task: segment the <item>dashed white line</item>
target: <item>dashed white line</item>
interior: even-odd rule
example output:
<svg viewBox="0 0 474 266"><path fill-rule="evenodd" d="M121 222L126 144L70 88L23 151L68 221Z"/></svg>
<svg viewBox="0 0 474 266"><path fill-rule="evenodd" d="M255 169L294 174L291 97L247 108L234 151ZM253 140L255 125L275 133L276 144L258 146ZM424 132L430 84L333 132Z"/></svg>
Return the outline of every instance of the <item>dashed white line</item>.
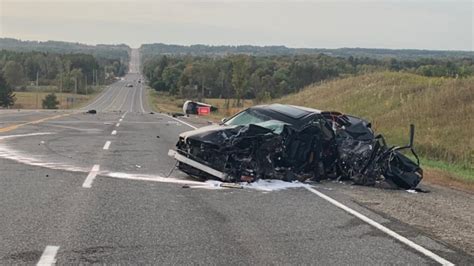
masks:
<svg viewBox="0 0 474 266"><path fill-rule="evenodd" d="M55 259L58 249L59 251L59 246L46 246L45 250L43 252L41 257L37 264L39 266L45 266L54 265L56 262L56 257Z"/></svg>
<svg viewBox="0 0 474 266"><path fill-rule="evenodd" d="M112 135L116 135L117 133L116 129L115 131L114 129L111 134Z"/></svg>
<svg viewBox="0 0 474 266"><path fill-rule="evenodd" d="M119 122L122 122L124 120L121 118L120 117Z"/></svg>
<svg viewBox="0 0 474 266"><path fill-rule="evenodd" d="M84 188L91 188L91 185L93 181L97 175L100 169L100 165L94 165L85 180L82 186Z"/></svg>
<svg viewBox="0 0 474 266"><path fill-rule="evenodd" d="M341 209L358 218L385 233L417 251L434 260L442 265L454 265L453 263L441 257L427 249L421 246L406 238L386 227L382 225L362 214L348 207L326 195L310 187L306 187L304 188L313 193L332 204Z"/></svg>
<svg viewBox="0 0 474 266"><path fill-rule="evenodd" d="M108 150L110 146L111 142L112 141L106 141L105 145L103 146L103 150Z"/></svg>
<svg viewBox="0 0 474 266"><path fill-rule="evenodd" d="M116 127L119 127L120 125L120 123L118 123L117 122Z"/></svg>

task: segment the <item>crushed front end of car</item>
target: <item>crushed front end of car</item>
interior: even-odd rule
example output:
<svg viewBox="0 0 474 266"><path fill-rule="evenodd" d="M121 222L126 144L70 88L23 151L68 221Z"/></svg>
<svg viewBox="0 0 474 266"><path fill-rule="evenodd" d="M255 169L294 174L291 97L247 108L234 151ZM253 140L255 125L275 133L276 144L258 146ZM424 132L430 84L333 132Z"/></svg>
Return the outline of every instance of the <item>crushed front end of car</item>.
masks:
<svg viewBox="0 0 474 266"><path fill-rule="evenodd" d="M417 157L413 149L413 126L410 144L403 147L388 147L381 135L375 135L369 123L363 119L334 112L322 112L311 116L307 123L298 127L276 120L234 126L216 125L202 128L181 134L175 150L168 153L178 161L178 168L189 175L204 179L217 179L228 182L250 182L260 179L278 179L286 181L305 181L309 179L316 181L329 178L350 180L359 185L374 185L378 182L386 181L395 186L406 189L415 188L422 179L423 174L418 161L414 162L399 151L408 149Z"/></svg>

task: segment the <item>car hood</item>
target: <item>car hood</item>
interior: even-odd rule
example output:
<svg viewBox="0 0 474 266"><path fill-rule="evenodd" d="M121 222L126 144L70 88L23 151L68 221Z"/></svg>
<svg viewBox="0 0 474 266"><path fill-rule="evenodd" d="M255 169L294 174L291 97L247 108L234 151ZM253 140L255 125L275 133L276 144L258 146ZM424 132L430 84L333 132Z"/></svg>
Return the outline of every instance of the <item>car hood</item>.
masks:
<svg viewBox="0 0 474 266"><path fill-rule="evenodd" d="M212 140L217 140L217 135L221 132L230 131L237 127L238 126L232 126L217 124L213 125L203 127L193 130L181 133L179 136L185 140L189 139L188 138L201 141L206 141L215 142Z"/></svg>

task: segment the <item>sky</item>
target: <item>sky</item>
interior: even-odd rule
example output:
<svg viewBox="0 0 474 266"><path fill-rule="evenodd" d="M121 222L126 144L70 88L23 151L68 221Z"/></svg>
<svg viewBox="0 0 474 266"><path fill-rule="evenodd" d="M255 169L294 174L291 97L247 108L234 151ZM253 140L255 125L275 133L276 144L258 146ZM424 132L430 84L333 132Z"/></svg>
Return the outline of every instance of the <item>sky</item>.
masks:
<svg viewBox="0 0 474 266"><path fill-rule="evenodd" d="M26 40L49 40L68 41L92 44L104 43L109 44L125 43L135 48L145 43L231 45L284 45L290 47L321 48L359 47L370 48L453 50L463 50L474 51L474 0L468 1L391 0L367 1L356 0L334 1L292 1L288 0L232 1L228 0L214 1L183 1L137 0L133 1L89 0L55 0L51 1L35 0L0 0L0 37L8 37Z"/></svg>

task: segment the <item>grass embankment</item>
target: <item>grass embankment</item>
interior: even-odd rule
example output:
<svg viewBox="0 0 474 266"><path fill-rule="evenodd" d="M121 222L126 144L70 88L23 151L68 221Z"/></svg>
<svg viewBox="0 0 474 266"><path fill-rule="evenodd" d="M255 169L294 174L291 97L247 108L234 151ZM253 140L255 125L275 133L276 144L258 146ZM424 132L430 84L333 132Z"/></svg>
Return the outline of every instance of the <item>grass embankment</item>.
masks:
<svg viewBox="0 0 474 266"><path fill-rule="evenodd" d="M35 90L19 91L15 91L16 100L13 108L20 109L42 109L42 100L49 94L53 92L58 91L56 88L52 89L51 87L41 87L37 94ZM103 86L92 89L90 89L90 93L87 95L68 93L55 93L57 99L60 103L58 106L59 109L67 109L78 108L83 106L96 97L99 92L103 89ZM74 104L68 103L67 100L68 96L70 98L75 98Z"/></svg>
<svg viewBox="0 0 474 266"><path fill-rule="evenodd" d="M422 157L422 164L431 168L435 168L450 172L465 181L474 183L474 167L473 163L474 155L474 78L462 79L438 78L432 78L406 73L383 72L331 81L320 85L310 86L298 93L290 95L273 101L282 103L306 106L324 110L334 110L363 117L371 121L376 131L383 134L389 144L400 145L408 143L408 126L412 123L416 125L415 144L416 149Z"/></svg>

